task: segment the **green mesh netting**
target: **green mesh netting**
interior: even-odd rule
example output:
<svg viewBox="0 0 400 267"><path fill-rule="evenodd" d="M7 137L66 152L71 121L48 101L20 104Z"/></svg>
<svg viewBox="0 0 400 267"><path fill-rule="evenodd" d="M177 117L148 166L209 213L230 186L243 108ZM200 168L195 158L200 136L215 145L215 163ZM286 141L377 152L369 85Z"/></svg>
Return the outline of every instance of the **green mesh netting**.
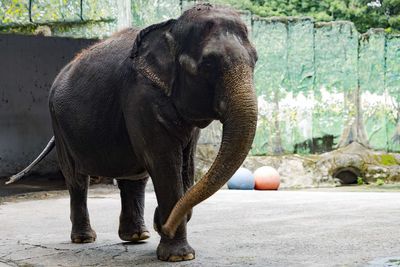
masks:
<svg viewBox="0 0 400 267"><path fill-rule="evenodd" d="M75 21L80 20L81 8L80 1L52 0L32 0L32 5L31 14L33 23L50 23L63 21L64 22L71 22Z"/></svg>
<svg viewBox="0 0 400 267"><path fill-rule="evenodd" d="M117 5L116 1L112 0L86 0L82 1L82 18L85 20L104 20L115 19L117 10L116 5Z"/></svg>
<svg viewBox="0 0 400 267"><path fill-rule="evenodd" d="M102 39L107 37L116 31L117 26L115 21L108 22L104 22L98 21L100 22L92 22L83 24L67 25L58 24L51 27L52 33L54 36L69 37L73 36L75 38L98 38Z"/></svg>
<svg viewBox="0 0 400 267"><path fill-rule="evenodd" d="M255 81L259 102L259 122L256 136L251 153L258 154L285 152L309 153L314 142L330 137L337 142L341 136L352 135L351 129L356 124L357 132L365 132L369 143L374 148L381 149L398 150L400 141L399 104L399 60L400 41L398 37L386 38L382 31L374 30L361 38L351 22L314 23L309 19L274 19L254 20L253 25L253 40L260 56L255 72Z"/></svg>
<svg viewBox="0 0 400 267"><path fill-rule="evenodd" d="M30 23L29 16L29 5L28 1L21 1L5 0L1 0L0 3L0 26L9 26L29 24Z"/></svg>
<svg viewBox="0 0 400 267"><path fill-rule="evenodd" d="M352 23L346 22L334 22L330 23L315 23L314 47L315 69L314 94L313 123L313 137L320 137L332 135L337 139L341 134L346 126L352 123L355 112L353 103L350 99L354 91L358 85L357 78L357 58L358 34Z"/></svg>
<svg viewBox="0 0 400 267"><path fill-rule="evenodd" d="M31 14L29 14L29 1L21 0L0 0L0 31L5 32L34 33L39 24L46 24L51 30L53 36L62 36L90 38L102 38L110 35L117 30L117 3L112 0L82 0L82 6L80 1L56 0L31 0Z"/></svg>
<svg viewBox="0 0 400 267"><path fill-rule="evenodd" d="M280 152L283 148L284 143L288 139L282 139L282 131L284 126L280 116L281 115L279 102L287 93L287 24L279 21L259 20L255 20L253 24L252 34L253 40L258 52L259 59L255 71L255 84L259 102L259 117L257 131L252 152L255 154L262 154L270 152Z"/></svg>
<svg viewBox="0 0 400 267"><path fill-rule="evenodd" d="M388 139L388 149L392 151L400 151L400 36L387 36L386 41L386 70L385 74L386 92L387 115L386 128Z"/></svg>
<svg viewBox="0 0 400 267"><path fill-rule="evenodd" d="M135 0L131 2L132 13L133 15L133 25L138 27L147 26L151 24L157 23L171 18L177 18L181 13L180 0L165 0L161 1L157 0Z"/></svg>
<svg viewBox="0 0 400 267"><path fill-rule="evenodd" d="M286 131L283 135L289 145L285 146L285 151L290 152L296 151L297 153L308 152L295 145L300 144L312 138L312 116L314 69L314 56L313 49L314 45L313 40L314 25L311 19L303 18L305 19L292 19L288 20L288 31L287 36L288 40L287 63L287 73L288 77L287 81L288 95L283 99L281 108L286 127Z"/></svg>
<svg viewBox="0 0 400 267"><path fill-rule="evenodd" d="M360 40L359 53L359 77L360 87L362 94L362 107L365 127L368 135L371 146L375 148L382 149L386 148L388 139L386 127L388 109L386 104L385 87L385 36L383 31L372 31L372 30L365 34L364 34Z"/></svg>

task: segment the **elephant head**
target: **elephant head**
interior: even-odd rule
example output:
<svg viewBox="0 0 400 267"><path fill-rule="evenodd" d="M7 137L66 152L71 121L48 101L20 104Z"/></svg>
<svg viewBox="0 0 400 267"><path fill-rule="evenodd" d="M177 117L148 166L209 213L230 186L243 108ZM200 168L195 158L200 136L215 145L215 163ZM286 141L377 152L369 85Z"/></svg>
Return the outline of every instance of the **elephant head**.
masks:
<svg viewBox="0 0 400 267"><path fill-rule="evenodd" d="M257 103L253 83L253 72L257 57L256 51L249 41L247 28L236 12L228 8L214 7L208 4L200 4L184 12L180 18L152 26L141 31L134 45L132 56L137 70L149 79L170 97L177 110L184 119L196 126L203 128L213 120L220 120L223 125L223 134L220 149L214 162L202 179L191 188L184 195L176 204L162 228L163 233L172 238L178 226L194 206L212 195L221 188L240 166L249 152L255 133L257 118Z"/></svg>

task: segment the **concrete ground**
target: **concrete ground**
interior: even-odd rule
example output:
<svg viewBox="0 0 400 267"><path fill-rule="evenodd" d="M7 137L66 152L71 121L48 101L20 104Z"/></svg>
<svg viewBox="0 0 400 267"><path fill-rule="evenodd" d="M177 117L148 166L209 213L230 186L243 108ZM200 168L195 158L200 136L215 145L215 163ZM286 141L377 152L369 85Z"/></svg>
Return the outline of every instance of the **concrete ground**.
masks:
<svg viewBox="0 0 400 267"><path fill-rule="evenodd" d="M88 202L93 227L97 232L98 240L91 244L71 244L69 240L70 225L69 218L69 199L65 191L34 194L35 200L27 200L23 197L10 199L0 205L0 266L199 266L400 266L400 192L346 192L334 190L290 191L275 191L271 192L222 190L212 197L195 208L193 217L189 224L189 242L196 250L196 260L187 262L175 263L163 263L157 260L155 253L159 238L152 228L152 216L157 203L153 192L146 192L146 209L145 220L153 236L146 242L135 244L121 242L117 235L120 201L117 188L109 186L91 190Z"/></svg>

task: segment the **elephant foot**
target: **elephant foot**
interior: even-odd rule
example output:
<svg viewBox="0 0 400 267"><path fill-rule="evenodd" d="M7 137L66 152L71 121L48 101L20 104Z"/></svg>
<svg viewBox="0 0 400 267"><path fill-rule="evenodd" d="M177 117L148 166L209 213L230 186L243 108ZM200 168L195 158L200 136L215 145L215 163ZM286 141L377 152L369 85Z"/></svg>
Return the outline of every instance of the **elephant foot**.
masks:
<svg viewBox="0 0 400 267"><path fill-rule="evenodd" d="M131 242L137 242L148 239L150 237L150 233L147 231L142 231L144 232L132 233L123 233L119 232L119 236L121 240Z"/></svg>
<svg viewBox="0 0 400 267"><path fill-rule="evenodd" d="M137 242L148 239L150 236L150 232L149 232L144 224L142 224L138 227L133 225L134 224L125 224L121 222L120 221L120 225L118 233L121 240L131 242Z"/></svg>
<svg viewBox="0 0 400 267"><path fill-rule="evenodd" d="M157 206L154 213L153 222L153 227L156 232L160 234L159 228L160 229L161 229L160 224L159 211Z"/></svg>
<svg viewBox="0 0 400 267"><path fill-rule="evenodd" d="M178 240L169 240L162 238L159 245L157 249L157 255L159 260L172 262L185 261L191 260L195 259L195 252L193 248L189 245L186 239Z"/></svg>
<svg viewBox="0 0 400 267"><path fill-rule="evenodd" d="M72 243L91 243L95 241L97 236L95 231L91 228L87 230L74 231L74 229L71 233L71 239Z"/></svg>

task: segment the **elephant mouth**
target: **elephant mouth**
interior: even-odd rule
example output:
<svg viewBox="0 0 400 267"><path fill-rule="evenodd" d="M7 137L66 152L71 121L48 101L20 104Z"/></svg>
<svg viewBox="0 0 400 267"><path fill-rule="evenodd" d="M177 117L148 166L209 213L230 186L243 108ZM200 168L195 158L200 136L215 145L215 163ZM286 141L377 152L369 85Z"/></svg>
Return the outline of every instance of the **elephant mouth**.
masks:
<svg viewBox="0 0 400 267"><path fill-rule="evenodd" d="M194 124L197 125L195 126L201 129L206 128L212 121L212 119L206 120L202 120L198 119L200 120L194 120Z"/></svg>

